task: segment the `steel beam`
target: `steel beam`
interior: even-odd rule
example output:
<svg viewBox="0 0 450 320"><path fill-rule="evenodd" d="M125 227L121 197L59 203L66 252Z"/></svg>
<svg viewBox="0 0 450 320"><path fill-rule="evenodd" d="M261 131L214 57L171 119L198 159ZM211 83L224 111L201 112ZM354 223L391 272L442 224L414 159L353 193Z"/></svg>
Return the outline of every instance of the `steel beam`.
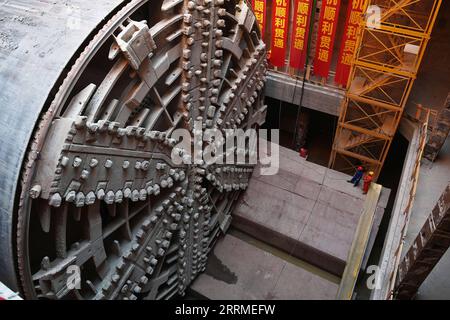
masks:
<svg viewBox="0 0 450 320"><path fill-rule="evenodd" d="M450 132L450 93L447 97L445 104L444 109L439 112L437 118L436 124L431 132L430 137L426 145L424 153L424 157L431 161L435 160L443 146Z"/></svg>
<svg viewBox="0 0 450 320"><path fill-rule="evenodd" d="M305 83L304 96L302 102L302 107L315 110L335 116L339 116L340 108L343 97L343 93L342 90L318 85L311 83ZM300 101L301 94L302 80L296 80L288 75L272 71L268 71L267 82L265 95L269 97L293 104L298 105Z"/></svg>
<svg viewBox="0 0 450 320"><path fill-rule="evenodd" d="M394 297L397 299L412 299L416 294L420 286L431 272L450 246L450 185L448 185L443 193L408 251L405 255L399 267L396 287L394 291Z"/></svg>
<svg viewBox="0 0 450 320"><path fill-rule="evenodd" d="M342 106L329 163L333 169L353 173L357 166L362 165L368 170L375 172L375 179L377 179L388 153L412 87L441 4L442 0L424 1L405 1L365 0L365 10L371 5L382 7L383 11L379 27L373 28L367 24L361 18L355 54L347 86L346 98ZM350 133L347 129L349 123L355 123L361 128ZM354 108L352 101L364 102L364 107ZM408 11L413 3L417 15L411 15ZM365 136L382 139L372 146L372 141ZM388 136L380 137L379 131L389 132ZM419 16L423 16L424 20L416 21Z"/></svg>

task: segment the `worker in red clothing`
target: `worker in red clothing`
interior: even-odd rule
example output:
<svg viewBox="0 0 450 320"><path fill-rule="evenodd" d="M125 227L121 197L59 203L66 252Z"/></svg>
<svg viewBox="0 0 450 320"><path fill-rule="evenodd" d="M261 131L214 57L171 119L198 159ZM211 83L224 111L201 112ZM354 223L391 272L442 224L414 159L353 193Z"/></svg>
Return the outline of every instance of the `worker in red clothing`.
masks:
<svg viewBox="0 0 450 320"><path fill-rule="evenodd" d="M306 148L302 147L301 149L300 147L299 155L304 158L306 159L308 155L308 150Z"/></svg>
<svg viewBox="0 0 450 320"><path fill-rule="evenodd" d="M367 194L368 191L373 179L374 172L372 171L370 171L364 178L363 190L363 194Z"/></svg>

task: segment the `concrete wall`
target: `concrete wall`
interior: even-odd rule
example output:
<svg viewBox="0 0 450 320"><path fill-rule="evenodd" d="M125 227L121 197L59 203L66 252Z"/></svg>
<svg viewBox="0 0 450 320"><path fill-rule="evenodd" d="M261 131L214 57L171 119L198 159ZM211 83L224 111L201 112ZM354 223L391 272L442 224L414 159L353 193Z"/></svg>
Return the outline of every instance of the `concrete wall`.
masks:
<svg viewBox="0 0 450 320"><path fill-rule="evenodd" d="M302 106L310 109L315 110L336 116L339 116L341 102L344 96L344 91L327 87L317 85L310 83L305 83ZM271 71L268 72L265 95L288 103L299 105L302 91L302 81L294 79L287 75Z"/></svg>
<svg viewBox="0 0 450 320"><path fill-rule="evenodd" d="M390 278L395 266L396 260L396 254L399 244L403 241L402 236L402 229L408 227L409 219L404 213L406 207L409 199L409 195L411 188L411 178L414 168L414 164L417 157L417 152L420 141L420 133L419 126L415 123L407 119L403 118L399 127L400 132L409 142L408 150L406 155L402 173L393 208L389 225L379 263L380 268L378 273L379 279L379 287L371 292L371 299L376 300L384 300L389 296L390 282Z"/></svg>

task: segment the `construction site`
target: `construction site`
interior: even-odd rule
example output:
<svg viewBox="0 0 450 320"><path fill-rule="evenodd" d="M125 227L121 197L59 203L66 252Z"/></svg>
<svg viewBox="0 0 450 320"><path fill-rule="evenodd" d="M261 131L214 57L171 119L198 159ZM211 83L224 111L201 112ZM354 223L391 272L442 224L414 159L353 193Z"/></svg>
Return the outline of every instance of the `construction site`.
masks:
<svg viewBox="0 0 450 320"><path fill-rule="evenodd" d="M435 0L112 0L90 1L7 0L0 2L0 231L0 300L450 300L450 163L450 1Z"/></svg>

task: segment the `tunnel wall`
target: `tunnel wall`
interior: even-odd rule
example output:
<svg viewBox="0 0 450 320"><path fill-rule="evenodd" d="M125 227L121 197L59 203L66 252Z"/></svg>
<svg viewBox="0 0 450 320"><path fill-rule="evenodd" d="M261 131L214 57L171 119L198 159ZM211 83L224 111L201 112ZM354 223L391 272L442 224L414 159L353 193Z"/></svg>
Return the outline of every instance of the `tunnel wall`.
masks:
<svg viewBox="0 0 450 320"><path fill-rule="evenodd" d="M14 274L13 263L8 263L13 260L12 234L15 223L13 213L18 200L10 196L17 194L17 186L25 154L36 122L47 103L48 98L61 76L67 72L66 66L92 32L103 22L105 18L126 1L118 0L97 1L79 0L70 1L70 5L65 1L44 2L37 0L6 2L0 6L0 28L1 32L0 51L0 104L2 108L2 117L0 117L0 251L4 257L0 261L0 279L14 290L18 290L15 278L4 276Z"/></svg>

